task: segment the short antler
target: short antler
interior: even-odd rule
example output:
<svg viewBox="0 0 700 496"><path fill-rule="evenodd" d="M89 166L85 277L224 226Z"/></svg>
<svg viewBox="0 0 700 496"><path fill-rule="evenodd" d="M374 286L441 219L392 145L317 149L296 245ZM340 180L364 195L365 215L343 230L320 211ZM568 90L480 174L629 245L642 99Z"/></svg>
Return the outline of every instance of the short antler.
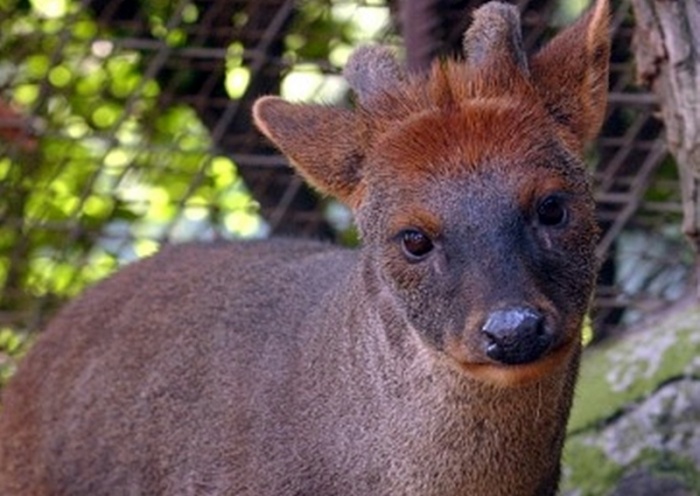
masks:
<svg viewBox="0 0 700 496"><path fill-rule="evenodd" d="M350 86L355 92L360 103L365 105L376 95L383 93L401 83L405 77L404 72L391 50L386 46L362 46L354 51L349 60L343 73Z"/></svg>
<svg viewBox="0 0 700 496"><path fill-rule="evenodd" d="M520 16L516 6L498 2L489 2L474 12L474 19L472 24L465 34L463 46L468 64L475 67L481 67L487 64L498 67L508 64L521 70L524 75L529 75L527 59L523 46L522 36L520 26Z"/></svg>

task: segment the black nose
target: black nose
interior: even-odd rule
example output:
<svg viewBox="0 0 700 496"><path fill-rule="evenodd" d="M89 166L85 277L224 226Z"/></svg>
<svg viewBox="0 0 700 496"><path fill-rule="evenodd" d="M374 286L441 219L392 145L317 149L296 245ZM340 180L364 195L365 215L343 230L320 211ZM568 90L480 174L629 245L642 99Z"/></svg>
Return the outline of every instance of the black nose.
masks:
<svg viewBox="0 0 700 496"><path fill-rule="evenodd" d="M491 312L481 330L486 337L486 354L492 359L507 365L530 363L540 358L550 347L554 340L553 334L548 328L543 315L539 312L527 307L517 307Z"/></svg>

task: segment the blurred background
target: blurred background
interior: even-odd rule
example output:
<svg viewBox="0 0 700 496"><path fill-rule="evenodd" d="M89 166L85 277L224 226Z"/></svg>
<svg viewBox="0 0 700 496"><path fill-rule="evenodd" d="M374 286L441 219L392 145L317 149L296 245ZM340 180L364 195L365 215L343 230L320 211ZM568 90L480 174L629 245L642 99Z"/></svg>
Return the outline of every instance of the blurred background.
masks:
<svg viewBox="0 0 700 496"><path fill-rule="evenodd" d="M411 70L422 71L434 58L458 54L462 35L470 20L468 13L482 1L457 0L0 0L0 383L10 375L18 357L48 317L67 299L125 264L156 252L163 243L268 236L275 234L331 239L351 246L357 242L346 208L309 190L251 124L250 105L261 94L279 94L291 100L347 105L347 87L339 73L352 49L361 43L378 42L395 45ZM598 252L603 263L586 339L594 343L602 342L692 291L694 253L681 234L681 205L677 169L666 148L655 96L636 84L632 41L634 22L628 1L614 2L610 105L602 134L588 151L602 231ZM556 0L520 0L526 46L532 51L582 12L588 2Z"/></svg>

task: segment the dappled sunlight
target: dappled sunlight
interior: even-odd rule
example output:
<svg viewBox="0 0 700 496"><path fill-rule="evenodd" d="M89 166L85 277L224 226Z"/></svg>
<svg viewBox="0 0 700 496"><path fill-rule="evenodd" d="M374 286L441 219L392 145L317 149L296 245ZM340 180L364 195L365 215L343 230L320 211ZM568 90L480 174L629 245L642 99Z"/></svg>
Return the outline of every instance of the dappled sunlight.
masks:
<svg viewBox="0 0 700 496"><path fill-rule="evenodd" d="M6 187L32 184L26 195L0 198L0 212L22 211L21 223L0 226L0 284L19 277L32 298L54 295L67 298L110 273L120 265L153 253L162 242L262 235L265 227L233 161L215 153L209 130L190 106L174 102L161 106L162 87L155 77L144 72L144 54L114 41L114 34L100 26L78 2L67 0L32 0L29 9L17 9L0 12L3 37L0 41L0 81L6 86L1 95L17 108L32 110L34 128L42 133L38 153L31 157L12 155L0 157L0 178ZM172 48L187 42L186 26L198 21L199 13L193 4L182 4L176 9L166 4L153 11L149 20L152 35ZM233 98L247 87L246 72L233 71L226 82ZM24 232L35 233L24 248L23 263L18 265L12 248ZM170 16L180 16L177 25L169 23ZM90 236L81 233L89 227Z"/></svg>
<svg viewBox="0 0 700 496"><path fill-rule="evenodd" d="M558 3L552 20L552 24L559 27L564 26L569 24L579 17L583 11L589 7L591 3L590 0L563 0Z"/></svg>
<svg viewBox="0 0 700 496"><path fill-rule="evenodd" d="M241 43L235 42L228 47L226 53L226 75L224 83L228 95L233 99L237 99L243 96L248 88L250 80L250 70L244 64L244 48Z"/></svg>
<svg viewBox="0 0 700 496"><path fill-rule="evenodd" d="M309 64L301 64L293 67L289 74L283 79L280 92L282 97L291 101L307 101L314 100L320 102L329 102L341 100L348 90L348 86L344 79L340 76L323 74L321 70L316 66Z"/></svg>
<svg viewBox="0 0 700 496"><path fill-rule="evenodd" d="M291 63L288 71L283 79L280 93L283 97L292 101L314 101L328 103L341 101L347 93L349 87L341 76L329 72L329 66L337 70L344 66L354 47L363 43L375 42L387 36L391 27L388 7L384 1L366 2L362 5L348 0L327 2L309 0L300 4L301 19L297 21L303 28L286 36L287 56ZM324 26L322 36L310 36L307 30L319 26ZM308 55L303 62L297 60L300 55ZM315 56L324 54L324 59L315 60Z"/></svg>
<svg viewBox="0 0 700 496"><path fill-rule="evenodd" d="M67 14L70 1L68 0L29 0L34 10L41 16L47 18L60 18Z"/></svg>

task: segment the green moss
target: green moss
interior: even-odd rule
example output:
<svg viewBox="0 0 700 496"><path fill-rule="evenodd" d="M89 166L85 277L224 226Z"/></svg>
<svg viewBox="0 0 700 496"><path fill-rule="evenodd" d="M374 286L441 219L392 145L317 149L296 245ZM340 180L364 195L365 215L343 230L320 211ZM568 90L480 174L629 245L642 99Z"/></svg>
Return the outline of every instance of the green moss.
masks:
<svg viewBox="0 0 700 496"><path fill-rule="evenodd" d="M620 482L626 475L643 470L656 479L675 479L688 488L700 488L700 472L691 459L668 452L649 449L644 450L637 458L625 466L621 466L607 457L602 450L588 444L585 438L577 436L568 440L564 453L564 460L565 468L562 483L562 494L575 494L579 496L605 496L613 493Z"/></svg>
<svg viewBox="0 0 700 496"><path fill-rule="evenodd" d="M570 433L577 432L583 428L609 417L623 405L628 398L622 398L610 389L606 376L606 371L609 366L607 357L600 348L586 351L581 369L568 428Z"/></svg>
<svg viewBox="0 0 700 496"><path fill-rule="evenodd" d="M625 406L646 396L668 379L689 373L693 359L700 355L700 341L695 330L700 328L700 309L673 316L623 341L616 341L588 349L584 355L578 386L569 425L569 433L576 433L604 422L617 414Z"/></svg>
<svg viewBox="0 0 700 496"><path fill-rule="evenodd" d="M649 473L660 479L675 479L683 483L683 485L689 488L700 488L700 472L692 459L675 454L668 451L661 451L648 449L642 452L635 464L647 469Z"/></svg>
<svg viewBox="0 0 700 496"><path fill-rule="evenodd" d="M562 494L581 496L603 496L613 494L622 479L641 471L658 480L674 480L689 488L700 488L700 469L693 460L666 448L654 449L641 438L638 454L622 465L608 456L604 448L607 430L612 420L628 411L630 406L641 402L673 378L700 376L700 337L697 332L700 327L700 308L670 312L666 318L615 341L587 350L583 360L579 383L569 426L569 435L564 451L564 468L562 484Z"/></svg>
<svg viewBox="0 0 700 496"><path fill-rule="evenodd" d="M624 468L608 458L602 450L593 446L587 445L583 438L569 438L564 450L564 464L565 468L562 483L562 494L575 491L578 496L602 496L611 492L623 474Z"/></svg>

